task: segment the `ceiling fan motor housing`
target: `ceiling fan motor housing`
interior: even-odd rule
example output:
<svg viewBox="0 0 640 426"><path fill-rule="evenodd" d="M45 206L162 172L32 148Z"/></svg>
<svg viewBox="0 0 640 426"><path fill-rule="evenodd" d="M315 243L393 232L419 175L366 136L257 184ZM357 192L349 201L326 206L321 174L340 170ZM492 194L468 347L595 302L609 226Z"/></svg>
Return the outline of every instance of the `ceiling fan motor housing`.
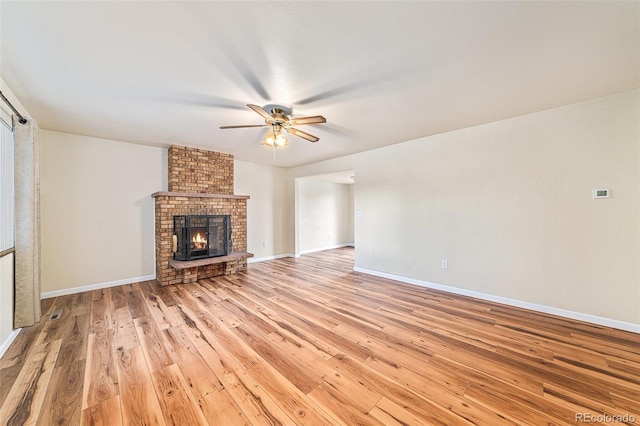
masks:
<svg viewBox="0 0 640 426"><path fill-rule="evenodd" d="M267 111L273 115L281 114L286 116L290 116L292 113L292 108L290 105L276 104L268 104L263 107L263 108L266 112Z"/></svg>

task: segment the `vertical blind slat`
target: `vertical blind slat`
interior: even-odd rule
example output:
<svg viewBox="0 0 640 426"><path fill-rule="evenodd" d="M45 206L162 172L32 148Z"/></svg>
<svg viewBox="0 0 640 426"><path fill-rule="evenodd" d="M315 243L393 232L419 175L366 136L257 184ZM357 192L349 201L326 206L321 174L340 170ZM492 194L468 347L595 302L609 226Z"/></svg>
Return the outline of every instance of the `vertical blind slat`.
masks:
<svg viewBox="0 0 640 426"><path fill-rule="evenodd" d="M14 141L12 129L3 122L0 121L0 252L14 247Z"/></svg>

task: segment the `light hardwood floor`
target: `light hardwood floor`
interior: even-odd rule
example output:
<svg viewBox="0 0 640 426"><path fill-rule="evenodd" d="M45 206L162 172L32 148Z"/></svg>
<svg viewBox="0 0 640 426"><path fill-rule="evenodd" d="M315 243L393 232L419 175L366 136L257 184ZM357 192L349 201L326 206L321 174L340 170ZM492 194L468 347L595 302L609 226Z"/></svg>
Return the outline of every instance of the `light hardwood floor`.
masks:
<svg viewBox="0 0 640 426"><path fill-rule="evenodd" d="M617 424L633 415L640 424L640 335L435 291L353 272L353 250L339 249L300 257L251 264L247 273L164 288L148 282L43 300L43 320L37 325L23 330L0 361L0 424L201 425L350 425L577 424L589 413L603 423ZM47 319L50 313L62 309L60 319Z"/></svg>

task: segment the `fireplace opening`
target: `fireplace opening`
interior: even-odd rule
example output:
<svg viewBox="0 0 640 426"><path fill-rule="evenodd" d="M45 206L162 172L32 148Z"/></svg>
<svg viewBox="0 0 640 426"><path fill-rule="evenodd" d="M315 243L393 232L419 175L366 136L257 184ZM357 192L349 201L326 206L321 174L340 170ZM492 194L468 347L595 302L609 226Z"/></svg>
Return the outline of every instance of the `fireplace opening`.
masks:
<svg viewBox="0 0 640 426"><path fill-rule="evenodd" d="M173 217L174 225L174 260L191 260L228 255L232 250L230 215L183 215Z"/></svg>

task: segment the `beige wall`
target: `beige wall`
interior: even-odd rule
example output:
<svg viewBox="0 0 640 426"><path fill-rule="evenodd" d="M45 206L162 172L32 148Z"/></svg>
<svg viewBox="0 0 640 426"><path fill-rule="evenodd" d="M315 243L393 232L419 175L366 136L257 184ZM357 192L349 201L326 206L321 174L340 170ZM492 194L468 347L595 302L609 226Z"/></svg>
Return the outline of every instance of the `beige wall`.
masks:
<svg viewBox="0 0 640 426"><path fill-rule="evenodd" d="M41 135L42 269L42 290L45 294L58 291L69 291L81 287L131 281L139 277L154 276L154 205L151 196L153 192L167 190L167 153L166 149L43 130ZM286 245L292 238L286 225L291 219L290 207L286 192L286 171L282 168L235 161L235 194L252 196L248 203L248 250L258 258L292 253L292 249ZM85 242L90 238L97 242L91 251L86 249ZM85 235L92 225L94 230L91 236Z"/></svg>
<svg viewBox="0 0 640 426"><path fill-rule="evenodd" d="M42 230L42 293L96 284L116 282L154 275L154 206L151 193L167 189L167 153L165 149L42 130L41 135L40 163Z"/></svg>
<svg viewBox="0 0 640 426"><path fill-rule="evenodd" d="M416 140L384 148L290 170L289 193L293 191L293 178L350 169L355 169L355 210L363 215L355 221L356 267L501 297L640 325L640 206L639 94L637 90L621 94ZM611 188L611 199L592 200L592 188ZM448 269L441 269L442 259L448 260Z"/></svg>
<svg viewBox="0 0 640 426"><path fill-rule="evenodd" d="M247 216L248 228L247 232L248 242L248 251L255 254L254 260L293 253L293 247L289 244L293 239L292 228L288 226L292 219L292 206L286 190L287 174L286 169L235 160L235 195L249 195Z"/></svg>
<svg viewBox="0 0 640 426"><path fill-rule="evenodd" d="M353 243L353 192L350 185L307 179L299 179L297 193L298 201L298 240L300 253L310 252Z"/></svg>
<svg viewBox="0 0 640 426"><path fill-rule="evenodd" d="M154 275L154 221L152 192L167 190L167 153L164 149L50 131L41 131L42 263L43 293L71 290L79 287L131 280L140 277L148 277ZM281 168L235 161L235 194L252 196L248 203L248 250L258 258L292 253L292 248L286 245L292 238L286 225L291 219L290 207L286 192L286 171ZM97 225L91 238L99 242L91 253L83 248L92 219Z"/></svg>

